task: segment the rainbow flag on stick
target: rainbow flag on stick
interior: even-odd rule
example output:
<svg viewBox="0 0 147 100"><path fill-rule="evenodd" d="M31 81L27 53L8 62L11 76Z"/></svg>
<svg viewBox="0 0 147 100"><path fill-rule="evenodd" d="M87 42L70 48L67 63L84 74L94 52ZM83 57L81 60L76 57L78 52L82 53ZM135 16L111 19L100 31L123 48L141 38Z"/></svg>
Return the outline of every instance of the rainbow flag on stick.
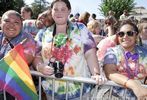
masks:
<svg viewBox="0 0 147 100"><path fill-rule="evenodd" d="M29 68L25 60L24 53L23 54L24 50L22 44L19 44L13 48L1 61L0 59L0 90L4 90L11 94L12 95L18 100L38 100L38 96L33 82L32 79Z"/></svg>

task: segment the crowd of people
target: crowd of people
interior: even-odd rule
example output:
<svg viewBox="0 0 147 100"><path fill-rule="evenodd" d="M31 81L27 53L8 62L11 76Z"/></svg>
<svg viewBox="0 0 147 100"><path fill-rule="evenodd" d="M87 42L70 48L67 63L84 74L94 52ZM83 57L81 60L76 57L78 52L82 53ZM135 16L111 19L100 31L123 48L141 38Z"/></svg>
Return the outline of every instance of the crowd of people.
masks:
<svg viewBox="0 0 147 100"><path fill-rule="evenodd" d="M54 66L61 65L63 72L63 76L93 78L100 86L97 95L101 95L102 97L107 99L111 88L107 88L107 91L101 91L105 87L104 83L108 80L113 81L123 87L114 86L112 92L112 99L122 99L124 95L122 95L125 91L127 96L126 100L147 100L147 88L142 86L142 84L146 85L147 83L147 28L147 20L142 20L140 24L138 21L132 20L132 17L129 17L129 13L126 9L118 21L115 17L115 13L111 9L108 13L108 16L104 19L104 23L100 23L100 21L96 18L96 14L91 14L88 12L81 13L71 14L71 5L69 0L54 0L51 5L47 10L43 12L38 15L37 19L31 19L33 13L30 7L26 6L21 8L20 12L13 10L9 10L2 15L0 23L0 60L12 49L12 45L15 46L21 42L26 39L25 43L23 44L24 48L24 52L28 65L32 67L35 70L45 75L55 75L55 77L63 77L55 74L55 70ZM65 100L66 96L66 82L56 80L55 83L56 88L54 92L55 92L55 100ZM80 84L75 82L69 84L68 93L70 94L68 97L69 100L80 100ZM51 100L52 92L52 82L48 79L44 79L42 82L42 87L45 93L48 100ZM82 99L85 100L88 98L91 100L92 94L91 92L95 87L90 84L84 84L83 90L83 94ZM6 93L7 99L10 100L15 100L15 98L8 93ZM102 72L100 71L102 68ZM2 98L1 94L0 98Z"/></svg>

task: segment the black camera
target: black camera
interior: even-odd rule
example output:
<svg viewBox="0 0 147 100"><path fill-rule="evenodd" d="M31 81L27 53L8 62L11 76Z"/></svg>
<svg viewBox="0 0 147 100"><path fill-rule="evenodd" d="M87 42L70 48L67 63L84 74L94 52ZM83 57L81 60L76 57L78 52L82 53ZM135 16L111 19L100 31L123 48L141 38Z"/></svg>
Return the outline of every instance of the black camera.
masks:
<svg viewBox="0 0 147 100"><path fill-rule="evenodd" d="M64 65L63 63L59 61L54 61L56 62L49 62L49 66L53 67L54 69L54 73L56 78L62 78L63 77Z"/></svg>

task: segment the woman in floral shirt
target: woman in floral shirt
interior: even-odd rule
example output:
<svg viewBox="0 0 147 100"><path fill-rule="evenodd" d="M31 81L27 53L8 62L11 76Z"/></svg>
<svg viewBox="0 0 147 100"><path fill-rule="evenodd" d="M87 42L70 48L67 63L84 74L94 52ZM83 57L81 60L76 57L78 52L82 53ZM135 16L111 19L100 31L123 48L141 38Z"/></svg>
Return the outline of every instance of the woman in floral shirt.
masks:
<svg viewBox="0 0 147 100"><path fill-rule="evenodd" d="M113 96L119 98L119 99L135 100L138 98L140 100L146 100L147 94L147 88L146 88L141 85L145 83L145 77L147 77L147 50L144 48L140 46L136 45L136 42L138 34L138 28L132 23L127 22L122 24L118 33L117 32L118 38L118 42L119 40L120 45L117 46L108 50L104 58L104 70L108 79L109 79L117 83L123 87L119 87L115 86L113 89ZM126 94L127 98L124 98L123 92L124 94L125 90L126 88Z"/></svg>
<svg viewBox="0 0 147 100"><path fill-rule="evenodd" d="M46 31L41 33L37 34L36 39L42 46L42 55L44 63L46 66L42 67L41 63L37 69L42 72L46 75L50 75L54 73L52 67L47 66L49 62L59 61L60 63L61 61L64 66L64 76L79 77L90 77L95 74L99 74L99 70L98 65L96 54L96 46L93 38L92 37L91 32L89 32L85 25L81 23L72 23L68 21L68 17L71 11L71 6L69 1L67 0L54 0L51 5L52 11L52 16L55 22L55 24L47 29ZM66 85L66 82L60 81L56 81L55 84L55 98L58 99L65 99L66 88L65 83ZM80 84L78 83L70 83L69 86L69 92L68 90L69 95L69 99L72 99L79 98L80 90ZM51 95L52 91L52 87L51 83L53 83L49 80L47 80L42 82L43 87L47 95ZM86 93L90 92L91 88L90 84L85 84L84 87L84 93ZM98 75L97 76L96 80L100 81Z"/></svg>

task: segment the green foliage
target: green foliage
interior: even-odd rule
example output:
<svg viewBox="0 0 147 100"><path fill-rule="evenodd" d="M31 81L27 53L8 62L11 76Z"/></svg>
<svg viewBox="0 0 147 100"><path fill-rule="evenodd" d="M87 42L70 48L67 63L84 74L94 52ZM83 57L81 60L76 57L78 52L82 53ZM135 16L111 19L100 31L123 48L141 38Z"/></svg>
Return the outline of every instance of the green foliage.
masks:
<svg viewBox="0 0 147 100"><path fill-rule="evenodd" d="M123 10L127 10L129 12L134 8L136 4L135 5L134 0L102 0L102 4L98 7L100 7L99 10L100 10L102 15L106 17L108 15L108 11L111 10L115 12L115 15L116 19L119 19L119 17L123 12Z"/></svg>
<svg viewBox="0 0 147 100"><path fill-rule="evenodd" d="M49 4L46 0L35 0L34 3L31 4L33 13L33 18L37 18L38 14L44 11L48 8Z"/></svg>
<svg viewBox="0 0 147 100"><path fill-rule="evenodd" d="M15 10L19 12L20 12L21 7L25 5L24 1L22 0L14 0L14 5L13 5Z"/></svg>
<svg viewBox="0 0 147 100"><path fill-rule="evenodd" d="M8 10L15 10L19 12L20 12L20 7L24 6L25 4L23 0L0 0L0 16L2 16L2 14Z"/></svg>
<svg viewBox="0 0 147 100"><path fill-rule="evenodd" d="M23 7L25 5L24 0L0 0L0 16L2 16L2 14L8 10L15 10L19 12L20 12L21 7ZM28 5L32 8L33 14L33 18L37 18L38 14L46 10L48 7L50 3L49 3L45 0L35 0L34 3L33 3L30 5Z"/></svg>

